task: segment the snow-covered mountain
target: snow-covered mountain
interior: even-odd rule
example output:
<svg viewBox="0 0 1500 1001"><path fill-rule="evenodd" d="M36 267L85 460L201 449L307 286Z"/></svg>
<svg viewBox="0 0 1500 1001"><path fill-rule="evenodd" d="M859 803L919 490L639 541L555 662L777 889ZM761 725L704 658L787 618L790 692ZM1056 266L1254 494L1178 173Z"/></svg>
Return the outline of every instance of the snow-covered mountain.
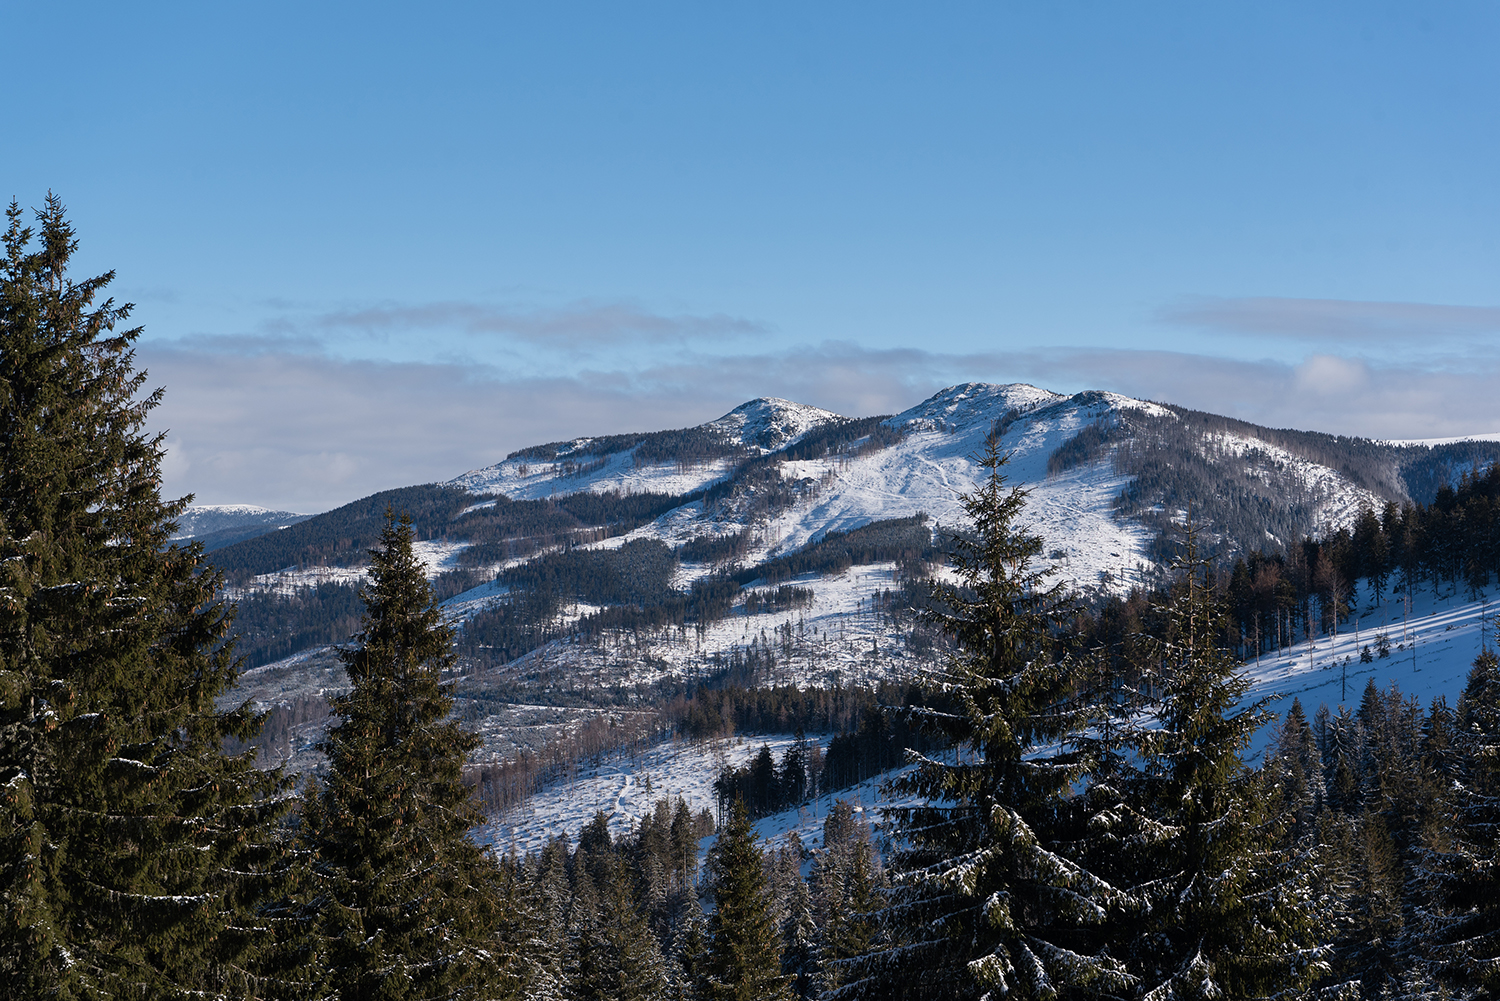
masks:
<svg viewBox="0 0 1500 1001"><path fill-rule="evenodd" d="M305 520L312 516L288 511L278 511L254 505L237 504L205 505L190 505L178 519L178 531L172 538L192 538L232 529L261 526L279 527Z"/></svg>
<svg viewBox="0 0 1500 1001"><path fill-rule="evenodd" d="M1010 457L1004 474L1029 492L1022 521L1045 541L1041 555L1061 579L1087 593L1117 592L1155 580L1190 507L1205 539L1224 554L1288 545L1350 524L1364 508L1431 498L1441 485L1500 458L1500 443L1469 441L1427 448L1276 429L1098 391L1064 395L1027 385L967 384L948 388L896 415L852 418L783 400L757 399L694 429L591 437L535 446L441 484L390 490L219 553L238 594L261 593L292 604L306 649L274 643L280 612L262 602L255 641L243 641L252 665L235 697L281 707L297 719L343 684L341 668L318 648L347 637L329 625L319 639L316 614L339 623L358 613L356 586L388 505L412 512L430 574L460 637L462 676L456 679L463 712L485 739L484 756L498 760L526 743L525 733L564 732L572 722L534 722L542 702L584 714L648 697L671 686L733 676L757 683L848 684L911 675L938 655L904 608L903 586L942 563L929 529L963 527L963 499L981 480L980 456L992 434ZM542 576L554 581L584 572L613 586L568 587L537 612L516 611L517 569L533 560L551 560ZM724 602L711 614L669 608L710 584ZM240 624L249 629L251 610L242 604Z"/></svg>
<svg viewBox="0 0 1500 1001"><path fill-rule="evenodd" d="M842 419L839 415L823 409L776 398L758 398L740 406L705 426L719 431L728 440L763 454L778 451L796 443L816 428Z"/></svg>
<svg viewBox="0 0 1500 1001"><path fill-rule="evenodd" d="M1002 431L1002 447L1011 454L1007 477L1031 491L1026 518L1070 580L1088 586L1106 578L1123 584L1150 569L1161 553L1151 550L1163 513L1170 519L1195 501L1199 520L1210 532L1231 533L1239 527L1214 524L1215 491L1194 499L1189 484L1165 484L1162 497L1137 498L1138 513L1122 511L1121 494L1138 478L1127 460L1146 451L1135 432L1144 424L1159 437L1160 425L1172 425L1209 471L1222 467L1226 487L1301 512L1290 524L1261 525L1251 541L1282 546L1298 531L1311 534L1349 524L1361 508L1406 499L1403 493L1316 460L1298 449L1256 437L1252 425L1190 429L1195 415L1111 393L1087 392L1068 397L1027 385L966 384L949 388L880 424L891 441L871 442L868 434L815 456L793 457L791 447L816 431L861 423L815 408L770 399L754 400L697 430L711 430L747 450L773 462L779 483L796 500L771 506L753 503L752 489L764 490L763 478L737 492L733 475L746 464L744 451L695 460L641 461L643 442L599 453L609 439L580 439L559 455L592 457L586 462L539 464L534 449L448 482L479 495L529 499L589 491L685 493L728 482L720 497L688 503L633 534L679 544L697 536L749 531L755 538L743 561L750 564L795 550L831 531L845 531L875 521L924 513L943 526L963 522L962 495L973 489L981 474L976 460L992 430ZM1057 452L1088 438L1073 461Z"/></svg>

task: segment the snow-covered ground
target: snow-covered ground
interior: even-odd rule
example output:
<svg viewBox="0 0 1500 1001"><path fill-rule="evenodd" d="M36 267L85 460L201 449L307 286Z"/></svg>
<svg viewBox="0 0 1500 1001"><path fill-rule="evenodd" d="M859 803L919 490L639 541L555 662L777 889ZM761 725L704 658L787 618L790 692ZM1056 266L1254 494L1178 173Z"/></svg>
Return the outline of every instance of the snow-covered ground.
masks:
<svg viewBox="0 0 1500 1001"><path fill-rule="evenodd" d="M696 627L632 631L586 643L570 637L549 643L496 671L496 676L585 678L590 684L628 688L655 683L667 677L702 678L726 666L736 652L742 655L753 645L773 652L776 668L762 683L810 685L868 683L913 672L922 660L906 646L907 629L880 612L871 596L900 587L894 562L853 566L842 573L823 577L810 573L784 582L814 592L810 606L747 615L742 604L725 618ZM595 609L583 605L567 607L564 619L575 619ZM454 603L475 592L464 592Z"/></svg>
<svg viewBox="0 0 1500 1001"><path fill-rule="evenodd" d="M673 800L681 796L694 813L715 807L713 783L726 767L743 767L758 753L762 745L769 745L778 763L794 739L792 734L731 737L702 743L668 741L637 756L622 755L582 770L574 780L551 786L532 797L525 806L494 818L476 832L475 839L504 851L514 847L522 853L539 849L552 837L562 832L575 841L579 831L601 810L610 816L610 829L615 836L625 834L664 797Z"/></svg>
<svg viewBox="0 0 1500 1001"><path fill-rule="evenodd" d="M1309 720L1320 705L1357 707L1371 678L1381 690L1395 683L1407 698L1417 698L1425 711L1435 697L1445 697L1450 707L1455 706L1482 644L1496 650L1496 619L1500 606L1497 594L1471 601L1461 588L1455 593L1445 584L1438 598L1429 587L1417 589L1411 600L1409 613L1403 598L1387 593L1378 607L1367 587L1358 595L1359 617L1341 626L1338 637L1324 636L1248 662L1245 669L1253 684L1246 701L1271 696L1268 707L1280 716L1299 698ZM1359 654L1366 645L1375 655L1377 634L1388 635L1391 655L1362 664ZM1258 762L1274 734L1274 726L1261 730L1249 758Z"/></svg>

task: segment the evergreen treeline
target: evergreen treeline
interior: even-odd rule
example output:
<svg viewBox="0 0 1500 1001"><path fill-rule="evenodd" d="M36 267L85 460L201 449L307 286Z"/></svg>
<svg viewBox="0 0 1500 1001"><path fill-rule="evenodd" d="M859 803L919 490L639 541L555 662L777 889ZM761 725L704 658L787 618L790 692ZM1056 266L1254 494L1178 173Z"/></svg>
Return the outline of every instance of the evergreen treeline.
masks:
<svg viewBox="0 0 1500 1001"><path fill-rule="evenodd" d="M1386 504L1380 513L1363 509L1351 527L1341 528L1320 539L1305 538L1284 552L1261 550L1214 567L1215 584L1227 603L1228 615L1216 640L1248 659L1344 628L1354 611L1353 600L1361 582L1366 600L1395 604L1390 616L1393 624L1372 633L1362 652L1362 660L1379 659L1402 647L1399 622L1405 599L1426 588L1436 596L1466 595L1474 600L1500 577L1500 471L1500 464L1461 478L1457 486L1440 488L1431 504ZM1103 645L1117 668L1126 637L1160 630L1151 594L1138 591L1125 596L1109 596L1074 622L1075 643Z"/></svg>
<svg viewBox="0 0 1500 1001"><path fill-rule="evenodd" d="M835 806L824 821L821 848L808 851L794 835L785 846L767 850L756 837L742 803L732 806L704 866L700 868L698 840L715 829L712 818L693 815L683 802L662 800L628 832L612 837L608 817L600 812L580 833L576 845L557 835L538 853L501 861L512 902L533 934L527 946L528 997L629 999L792 998L832 993L842 981L844 964L863 953L875 936L880 894L887 884L868 828L845 802Z"/></svg>
<svg viewBox="0 0 1500 1001"><path fill-rule="evenodd" d="M1365 509L1351 528L1340 529L1320 541L1306 540L1285 554L1258 553L1235 562L1226 590L1238 636L1236 645L1248 656L1292 643L1298 638L1337 630L1350 613L1356 584L1362 580L1376 601L1387 601L1395 594L1413 595L1421 587L1478 597L1500 574L1500 464L1473 475L1464 475L1457 486L1440 488L1431 504L1385 505L1381 514ZM1382 656L1390 649L1390 635L1371 637L1372 652Z"/></svg>
<svg viewBox="0 0 1500 1001"><path fill-rule="evenodd" d="M720 817L726 816L736 800L742 801L752 819L773 814L886 773L905 764L908 751L928 752L946 746L942 740L911 726L912 714L876 707L862 714L857 728L836 732L826 751L807 739L799 725L795 742L785 750L778 763L767 744L745 765L724 770L715 781L714 788Z"/></svg>
<svg viewBox="0 0 1500 1001"><path fill-rule="evenodd" d="M732 443L716 429L694 427L662 431L618 434L528 447L508 454L507 460L527 460L542 463L577 463L585 457L604 458L634 448L636 461L645 464L673 461L700 462L746 454L742 446Z"/></svg>
<svg viewBox="0 0 1500 1001"><path fill-rule="evenodd" d="M767 614L776 612L808 607L813 603L815 592L810 589L787 585L782 585L771 589L752 591L746 595L744 606L747 615Z"/></svg>
<svg viewBox="0 0 1500 1001"><path fill-rule="evenodd" d="M268 590L253 590L243 594L236 603L236 652L244 658L244 668L251 668L270 663L311 647L344 642L356 632L363 607L358 588L352 585L329 582L300 588L287 595Z"/></svg>
<svg viewBox="0 0 1500 1001"><path fill-rule="evenodd" d="M728 535L714 536L697 536L685 543L679 550L679 557L684 561L720 564L739 559L748 551L751 543L751 537L748 529Z"/></svg>
<svg viewBox="0 0 1500 1001"><path fill-rule="evenodd" d="M675 732L691 740L706 740L742 733L791 733L799 730L816 733L835 733L858 728L867 716L887 711L882 707L899 707L920 695L914 688L884 681L874 690L856 687L802 688L792 685L749 687L732 683L700 688L690 694L679 695L665 704L660 712Z"/></svg>
<svg viewBox="0 0 1500 1001"><path fill-rule="evenodd" d="M645 605L659 603L673 593L671 581L677 562L671 549L658 539L639 539L614 549L574 549L544 555L502 572L496 580L514 590L520 589L547 595L559 603L622 604Z"/></svg>
<svg viewBox="0 0 1500 1001"><path fill-rule="evenodd" d="M1477 660L1456 708L1440 697L1425 708L1393 685L1382 691L1370 679L1356 710L1320 708L1310 720L1296 700L1282 723L1265 769L1289 821L1282 834L1287 844L1310 847L1319 860L1318 891L1337 906L1328 929L1333 979L1359 983L1369 997L1382 991L1422 994L1444 981L1494 989L1500 980L1483 958L1500 955L1500 902L1494 897L1495 795L1500 792L1491 756L1500 736L1495 723L1500 704L1500 666L1494 653L1485 652Z"/></svg>

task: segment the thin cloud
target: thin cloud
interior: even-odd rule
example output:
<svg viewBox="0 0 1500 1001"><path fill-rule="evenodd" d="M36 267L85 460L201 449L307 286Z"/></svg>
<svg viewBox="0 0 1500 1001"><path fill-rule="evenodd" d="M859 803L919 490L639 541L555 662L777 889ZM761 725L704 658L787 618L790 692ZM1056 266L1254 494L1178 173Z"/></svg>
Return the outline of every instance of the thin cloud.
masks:
<svg viewBox="0 0 1500 1001"><path fill-rule="evenodd" d="M472 335L510 337L530 343L566 347L615 343L625 339L659 343L687 342L706 337L740 337L768 332L763 323L719 313L703 315L658 313L629 302L584 300L562 308L520 308L465 302L443 302L415 305L386 305L325 313L314 321L321 328L385 333L431 329L457 330Z"/></svg>
<svg viewBox="0 0 1500 1001"><path fill-rule="evenodd" d="M322 354L326 347L321 340L297 332L291 324L269 324L267 332L255 334L194 334L169 339L151 338L143 342L156 350L182 350L210 355L243 357L250 356L295 354Z"/></svg>
<svg viewBox="0 0 1500 1001"><path fill-rule="evenodd" d="M1237 334L1271 336L1304 340L1389 342L1417 338L1470 338L1500 333L1500 307L1465 306L1421 303L1261 297L1235 298L1194 297L1160 311L1159 318L1173 324Z"/></svg>

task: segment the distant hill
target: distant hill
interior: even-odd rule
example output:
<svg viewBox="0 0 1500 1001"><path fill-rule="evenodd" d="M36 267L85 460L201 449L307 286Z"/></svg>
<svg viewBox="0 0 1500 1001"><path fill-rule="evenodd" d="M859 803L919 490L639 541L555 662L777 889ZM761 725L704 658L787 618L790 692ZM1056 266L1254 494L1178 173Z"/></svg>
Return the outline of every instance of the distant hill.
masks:
<svg viewBox="0 0 1500 1001"><path fill-rule="evenodd" d="M203 542L205 551L212 551L307 520L311 516L287 511L276 511L253 505L191 505L183 515L178 518L178 529L172 538L185 541L194 540Z"/></svg>

